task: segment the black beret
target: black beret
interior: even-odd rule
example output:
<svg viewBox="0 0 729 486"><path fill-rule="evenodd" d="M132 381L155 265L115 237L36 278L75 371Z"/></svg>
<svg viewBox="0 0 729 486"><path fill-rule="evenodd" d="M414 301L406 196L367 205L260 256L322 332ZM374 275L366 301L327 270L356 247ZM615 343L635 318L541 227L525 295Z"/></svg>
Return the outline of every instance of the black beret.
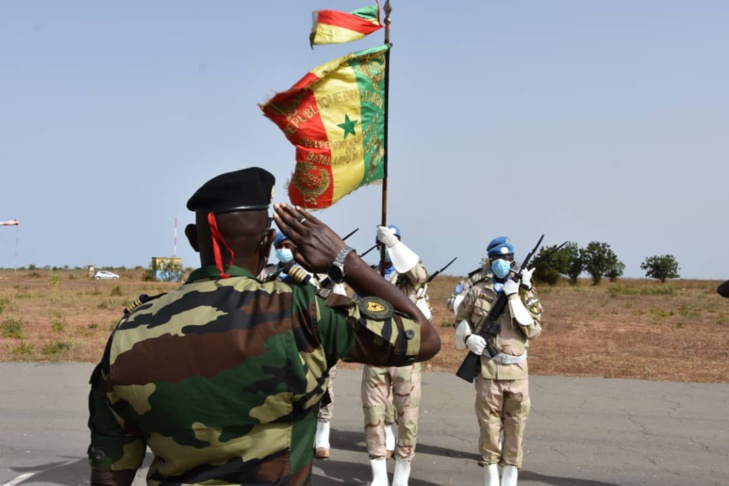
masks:
<svg viewBox="0 0 729 486"><path fill-rule="evenodd" d="M223 213L226 212L268 209L273 197L275 178L271 173L261 168L254 167L222 174L209 180L198 189L187 202L187 208L192 211Z"/></svg>

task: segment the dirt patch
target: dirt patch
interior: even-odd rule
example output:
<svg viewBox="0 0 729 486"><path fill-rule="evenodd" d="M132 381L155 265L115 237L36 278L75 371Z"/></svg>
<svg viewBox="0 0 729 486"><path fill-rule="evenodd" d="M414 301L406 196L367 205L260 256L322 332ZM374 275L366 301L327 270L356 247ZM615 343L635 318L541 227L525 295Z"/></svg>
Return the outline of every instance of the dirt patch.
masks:
<svg viewBox="0 0 729 486"><path fill-rule="evenodd" d="M729 301L715 293L720 281L679 280L662 284L653 280L632 279L592 286L588 280L578 282L578 286L563 285L541 288L539 292L544 308L544 334L531 344L529 364L532 375L588 376L693 382L729 382ZM119 280L99 281L89 279L86 270L0 270L0 361L69 361L94 362L99 359L110 331L124 311L140 294L152 295L174 289L179 284L142 281L144 270L111 269L122 276ZM442 352L423 366L425 370L455 372L466 354L453 346L453 315L445 309L445 301L456 282L456 277L440 276L431 283L430 291L434 320L442 339ZM358 365L339 364L347 369Z"/></svg>

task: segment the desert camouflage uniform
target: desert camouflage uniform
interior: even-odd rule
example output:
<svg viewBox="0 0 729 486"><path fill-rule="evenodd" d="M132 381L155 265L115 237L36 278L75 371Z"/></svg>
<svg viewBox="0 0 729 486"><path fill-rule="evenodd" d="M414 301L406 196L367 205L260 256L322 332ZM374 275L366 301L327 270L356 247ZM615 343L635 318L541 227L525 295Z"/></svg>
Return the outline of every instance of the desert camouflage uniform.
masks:
<svg viewBox="0 0 729 486"><path fill-rule="evenodd" d="M420 346L419 324L396 313L377 322L361 313L368 298L357 300L332 295L326 302L315 294L313 286L292 286L279 282L260 283L245 268L229 267L231 278L221 279L215 266L196 270L180 288L143 304L122 319L110 337L100 364L93 370L89 399L91 442L88 451L91 467L100 470L126 470L140 467L148 446L155 455L146 480L149 486L214 485L309 485L317 414L330 368L338 359L349 360L354 349L369 349L375 341L382 345L370 358L383 363L406 365L413 363Z"/></svg>
<svg viewBox="0 0 729 486"><path fill-rule="evenodd" d="M501 364L490 358L485 350L481 360L480 374L475 378L476 396L475 406L480 429L479 448L482 464L512 465L521 468L523 456L523 434L530 407L527 360L514 364ZM542 307L534 289L528 290L520 288L519 294L526 308L534 320L534 324L524 327L511 317L508 304L497 322L502 326L494 341L496 352L518 357L527 351L529 340L536 338L541 334ZM472 287L459 307L456 322L467 319L476 333L481 330L477 325L483 316L487 315L497 296L491 275ZM503 429L503 443L500 449L500 435Z"/></svg>
<svg viewBox="0 0 729 486"><path fill-rule="evenodd" d="M448 311L455 313L456 311L454 305L458 297L464 297L474 284L484 279L488 274L487 269L482 268L461 279L455 287L453 291L446 301L446 307Z"/></svg>
<svg viewBox="0 0 729 486"><path fill-rule="evenodd" d="M418 419L421 390L420 363L413 363L412 365L397 367L364 366L361 391L365 420L365 432L367 449L371 459L386 457L385 436L384 426L393 415L398 425L397 442L394 455L396 459L411 461L414 455L417 439ZM416 266L407 273L399 274L394 270L386 277L406 294L415 303L418 297L418 290L426 286L420 293L421 297L426 299L428 272L420 261Z"/></svg>

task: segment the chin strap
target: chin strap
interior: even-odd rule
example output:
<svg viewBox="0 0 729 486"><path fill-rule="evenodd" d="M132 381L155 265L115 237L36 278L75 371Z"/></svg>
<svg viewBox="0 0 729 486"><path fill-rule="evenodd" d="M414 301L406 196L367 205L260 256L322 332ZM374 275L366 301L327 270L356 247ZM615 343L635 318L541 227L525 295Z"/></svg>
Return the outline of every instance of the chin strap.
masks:
<svg viewBox="0 0 729 486"><path fill-rule="evenodd" d="M216 265L220 273L220 278L228 278L232 275L224 273L224 270L220 248L220 242L230 254L230 261L228 266L232 266L234 259L234 253L227 244L219 231L214 213L210 211L207 216L208 223L211 231L212 239L214 250L214 254Z"/></svg>

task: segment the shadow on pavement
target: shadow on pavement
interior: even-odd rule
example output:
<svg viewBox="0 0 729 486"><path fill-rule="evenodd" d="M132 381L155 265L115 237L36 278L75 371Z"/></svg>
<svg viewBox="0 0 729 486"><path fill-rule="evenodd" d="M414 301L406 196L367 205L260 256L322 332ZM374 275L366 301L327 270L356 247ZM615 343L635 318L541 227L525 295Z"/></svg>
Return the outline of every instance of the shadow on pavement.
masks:
<svg viewBox="0 0 729 486"><path fill-rule="evenodd" d="M533 481L549 485L560 486L621 486L620 484L589 480L563 477L541 475L537 473L526 471L519 472L519 481Z"/></svg>
<svg viewBox="0 0 729 486"><path fill-rule="evenodd" d="M367 452L364 440L364 432L340 431L333 428L331 430L330 440L333 450L342 450L356 452L361 452L363 455L363 461L367 460L366 456ZM419 454L426 454L447 457L478 460L479 456L475 453L460 451L433 445L425 444L418 442L416 446L415 459L416 461Z"/></svg>
<svg viewBox="0 0 729 486"><path fill-rule="evenodd" d="M67 486L75 486L88 482L90 476L88 463L86 458L69 458L69 461L49 463L41 465L36 465L31 468L15 467L9 468L21 475L27 473L36 473L17 484L21 485L25 483L46 483Z"/></svg>

